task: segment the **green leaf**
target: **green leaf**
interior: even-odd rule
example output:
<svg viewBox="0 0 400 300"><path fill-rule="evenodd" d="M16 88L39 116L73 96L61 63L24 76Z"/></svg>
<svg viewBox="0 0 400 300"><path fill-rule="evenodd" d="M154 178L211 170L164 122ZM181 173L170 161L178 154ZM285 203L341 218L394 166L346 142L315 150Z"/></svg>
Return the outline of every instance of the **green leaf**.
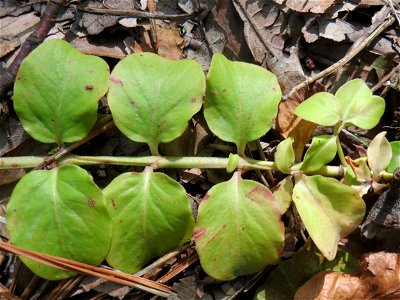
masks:
<svg viewBox="0 0 400 300"><path fill-rule="evenodd" d="M336 137L331 135L319 135L321 136L314 137L310 147L307 151L304 157L303 162L300 169L306 172L311 172L316 171L331 161L335 157L337 150L336 141Z"/></svg>
<svg viewBox="0 0 400 300"><path fill-rule="evenodd" d="M304 224L312 239L324 256L329 260L333 260L336 255L338 243L340 239L355 230L362 220L365 213L365 205L362 199L355 190L348 186L341 183L335 179L323 177L319 175L313 176L306 176L302 174L298 174L295 178L296 183L293 192L293 200Z"/></svg>
<svg viewBox="0 0 400 300"><path fill-rule="evenodd" d="M158 153L158 146L160 142L169 142L180 136L185 130L191 117L201 109L205 86L205 79L204 74L199 64L192 60L170 61L152 53L139 53L130 55L119 62L111 73L108 99L115 124L123 134L134 141L148 143L154 155Z"/></svg>
<svg viewBox="0 0 400 300"><path fill-rule="evenodd" d="M193 231L194 222L184 188L175 181L163 173L154 173L151 168L146 168L143 173L124 173L113 180L103 191L106 199L107 207L111 215L113 230L111 246L107 259L108 263L115 268L128 273L134 273L138 271L153 258L161 256L169 252L188 239Z"/></svg>
<svg viewBox="0 0 400 300"><path fill-rule="evenodd" d="M111 224L102 193L85 170L73 165L65 165L50 171L46 170L34 171L29 173L20 180L13 192L7 208L7 227L12 244L22 248L71 259L93 265L99 265L105 258L109 249L111 237ZM21 257L22 261L36 274L46 279L55 280L66 278L74 275L74 273L55 268Z"/></svg>
<svg viewBox="0 0 400 300"><path fill-rule="evenodd" d="M375 137L371 142L367 150L368 165L373 173L374 178L382 171L386 169L390 162L392 157L392 150L389 141L385 138L386 132L384 131L375 136Z"/></svg>
<svg viewBox="0 0 400 300"><path fill-rule="evenodd" d="M394 172L394 170L398 167L400 167L400 141L394 141L390 143L392 151L392 157L390 162L386 169L387 172Z"/></svg>
<svg viewBox="0 0 400 300"><path fill-rule="evenodd" d="M280 208L281 214L284 214L289 208L291 204L292 200L293 187L292 176L287 176L287 177L280 181L273 192L273 194Z"/></svg>
<svg viewBox="0 0 400 300"><path fill-rule="evenodd" d="M96 122L97 114L98 100L106 93L108 86L109 68L105 61L98 57L83 54L68 43L61 40L51 40L45 42L32 51L23 61L17 75L14 87L14 106L24 128L36 140L46 143L57 143L60 147L63 143L78 141L85 137Z"/></svg>
<svg viewBox="0 0 400 300"><path fill-rule="evenodd" d="M297 289L305 283L309 279L320 271L333 271L354 274L359 271L360 267L356 258L352 257L349 253L344 250L339 248L336 257L333 261L327 261L319 252L313 244L308 241L302 248L289 259L281 262L279 264L270 274L263 285L259 287L254 298L255 300L278 299L293 299Z"/></svg>
<svg viewBox="0 0 400 300"><path fill-rule="evenodd" d="M289 137L284 140L285 141L280 142L278 146L274 156L276 165L279 170L285 173L290 173L290 167L294 164L295 160L295 156L294 151L292 146L294 141L293 137Z"/></svg>
<svg viewBox="0 0 400 300"><path fill-rule="evenodd" d="M370 129L377 125L385 110L385 100L381 97L377 96L373 96L371 91L362 79L355 79L348 82L339 88L335 95L340 101L342 108L342 117L343 123L347 124L350 123L364 129Z"/></svg>
<svg viewBox="0 0 400 300"><path fill-rule="evenodd" d="M327 92L320 92L315 94L297 106L294 112L295 114L305 120L307 120L320 125L327 126L335 125L337 123L341 120L341 115L342 115L340 102L335 96Z"/></svg>
<svg viewBox="0 0 400 300"><path fill-rule="evenodd" d="M284 241L284 226L280 219L281 215L280 208L271 192L264 186L254 181L241 179L239 172L235 172L231 180L216 185L210 189L199 206L197 221L195 228L194 237L202 268L210 276L220 280L230 280L242 275L258 272L267 265L276 261L279 257Z"/></svg>
<svg viewBox="0 0 400 300"><path fill-rule="evenodd" d="M278 82L275 75L263 68L258 66L241 62L233 62L227 59L222 54L218 53L213 56L209 74L208 72L206 95L204 106L204 114L207 122L212 132L225 141L236 143L239 155L244 155L244 150L247 143L260 137L271 129L272 122L277 113L278 105L282 95Z"/></svg>

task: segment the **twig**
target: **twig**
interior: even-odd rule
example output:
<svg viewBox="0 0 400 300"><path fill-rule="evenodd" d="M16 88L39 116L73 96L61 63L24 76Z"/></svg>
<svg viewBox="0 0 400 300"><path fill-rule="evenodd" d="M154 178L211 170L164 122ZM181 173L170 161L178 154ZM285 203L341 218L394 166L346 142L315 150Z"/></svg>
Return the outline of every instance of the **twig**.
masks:
<svg viewBox="0 0 400 300"><path fill-rule="evenodd" d="M359 44L357 40L354 44L358 44L359 45L352 49L341 59L334 64L314 76L309 78L296 86L287 94L282 98L285 100L291 97L293 94L306 87L313 82L326 76L330 74L347 63L353 58L361 51L373 40L381 33L387 28L394 23L395 17L390 15L385 19L384 19L380 25L366 38L362 37L362 41Z"/></svg>
<svg viewBox="0 0 400 300"><path fill-rule="evenodd" d="M197 11L192 13L184 14L173 14L169 15L163 14L156 14L143 11L133 10L106 9L99 8L85 7L78 7L78 11L86 12L96 14L102 14L122 16L126 16L140 18L156 19L165 20L173 19L178 20L184 20L194 18L200 15L203 11Z"/></svg>
<svg viewBox="0 0 400 300"><path fill-rule="evenodd" d="M66 0L50 0L41 18L34 31L27 39L22 45L18 54L7 70L1 75L0 80L0 99L3 99L8 91L10 90L15 80L17 72L21 64L23 59L44 40L50 30L55 24L55 20L59 12L68 1Z"/></svg>
<svg viewBox="0 0 400 300"><path fill-rule="evenodd" d="M124 285L130 286L163 297L168 297L172 290L170 287L154 281L121 272L93 266L68 259L45 254L34 251L23 249L2 241L0 241L0 249L14 254L19 255L50 266L62 269L98 277Z"/></svg>
<svg viewBox="0 0 400 300"><path fill-rule="evenodd" d="M386 75L373 87L371 89L372 92L374 92L380 88L384 83L388 81L395 72L399 69L400 69L400 64L399 64L395 67Z"/></svg>

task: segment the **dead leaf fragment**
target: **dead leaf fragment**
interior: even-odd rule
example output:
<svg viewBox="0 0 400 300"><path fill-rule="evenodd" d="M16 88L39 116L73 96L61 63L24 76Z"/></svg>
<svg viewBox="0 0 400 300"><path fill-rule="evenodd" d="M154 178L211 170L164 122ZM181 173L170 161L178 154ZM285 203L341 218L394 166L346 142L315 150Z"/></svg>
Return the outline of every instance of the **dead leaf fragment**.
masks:
<svg viewBox="0 0 400 300"><path fill-rule="evenodd" d="M322 14L323 13L335 3L335 0L287 0L285 4L286 6L295 11L304 13L306 12L310 12L318 14Z"/></svg>
<svg viewBox="0 0 400 300"><path fill-rule="evenodd" d="M360 276L354 276L339 272L321 272L313 277L297 290L295 297L296 300L305 299L314 299L318 300L335 299L345 300L360 299L399 299L400 295L400 254L394 253L379 252L365 255L361 260L361 265L362 271Z"/></svg>

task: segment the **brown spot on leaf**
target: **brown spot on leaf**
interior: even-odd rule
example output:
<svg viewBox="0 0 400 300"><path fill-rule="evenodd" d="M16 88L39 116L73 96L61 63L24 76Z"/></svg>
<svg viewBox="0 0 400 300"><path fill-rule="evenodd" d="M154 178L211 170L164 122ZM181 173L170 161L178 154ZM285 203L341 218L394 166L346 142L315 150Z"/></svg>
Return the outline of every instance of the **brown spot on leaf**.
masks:
<svg viewBox="0 0 400 300"><path fill-rule="evenodd" d="M227 92L227 89L225 88L221 91L226 92Z"/></svg>
<svg viewBox="0 0 400 300"><path fill-rule="evenodd" d="M123 85L123 81L119 79L114 76L110 76L110 81L116 84L118 84Z"/></svg>
<svg viewBox="0 0 400 300"><path fill-rule="evenodd" d="M136 106L136 101L134 99L130 99L129 102L132 106Z"/></svg>
<svg viewBox="0 0 400 300"><path fill-rule="evenodd" d="M197 99L196 98L192 98L191 101L192 103L196 103Z"/></svg>
<svg viewBox="0 0 400 300"><path fill-rule="evenodd" d="M96 203L93 199L88 199L88 201L87 202L89 207L94 207Z"/></svg>
<svg viewBox="0 0 400 300"><path fill-rule="evenodd" d="M92 91L94 87L92 87L94 86L89 84L85 86L85 90L90 91Z"/></svg>
<svg viewBox="0 0 400 300"><path fill-rule="evenodd" d="M197 229L199 230L195 230L193 234L193 238L196 239L198 239L205 233L206 229Z"/></svg>
<svg viewBox="0 0 400 300"><path fill-rule="evenodd" d="M209 194L207 194L203 197L202 201L207 201L209 198Z"/></svg>
<svg viewBox="0 0 400 300"><path fill-rule="evenodd" d="M111 202L112 202L112 206L115 207L116 207L116 203L114 199L112 199Z"/></svg>
<svg viewBox="0 0 400 300"><path fill-rule="evenodd" d="M217 93L213 91L211 91L211 95L215 97L216 95L217 97Z"/></svg>

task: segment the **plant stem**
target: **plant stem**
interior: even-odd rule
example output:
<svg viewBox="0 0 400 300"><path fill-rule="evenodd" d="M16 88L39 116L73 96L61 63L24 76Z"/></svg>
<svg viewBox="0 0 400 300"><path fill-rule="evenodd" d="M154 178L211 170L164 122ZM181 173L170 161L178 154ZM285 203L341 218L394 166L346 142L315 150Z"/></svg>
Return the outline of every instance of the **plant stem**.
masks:
<svg viewBox="0 0 400 300"><path fill-rule="evenodd" d="M337 137L336 138L337 152L341 163L344 167L348 167L348 165L346 161L344 153L340 142L339 135L341 128L341 124L340 122L336 124L333 135Z"/></svg>
<svg viewBox="0 0 400 300"><path fill-rule="evenodd" d="M152 165L153 169L164 168L190 168L213 169L226 169L228 165L229 159L217 157L169 157L155 156L133 157L97 156L80 156L71 154L62 158L58 161L58 165L72 164L77 165L92 165L103 164L124 165L144 167ZM19 157L0 157L0 169L32 168L45 161L48 157L34 156L23 156ZM275 163L271 161L263 161L240 157L239 160L238 168L246 171L253 170L278 170ZM341 166L323 166L320 170L306 173L308 175L317 175L332 177L343 177L346 168ZM391 180L393 174L386 172L381 172L382 177L386 180ZM297 170L291 173L297 173Z"/></svg>

